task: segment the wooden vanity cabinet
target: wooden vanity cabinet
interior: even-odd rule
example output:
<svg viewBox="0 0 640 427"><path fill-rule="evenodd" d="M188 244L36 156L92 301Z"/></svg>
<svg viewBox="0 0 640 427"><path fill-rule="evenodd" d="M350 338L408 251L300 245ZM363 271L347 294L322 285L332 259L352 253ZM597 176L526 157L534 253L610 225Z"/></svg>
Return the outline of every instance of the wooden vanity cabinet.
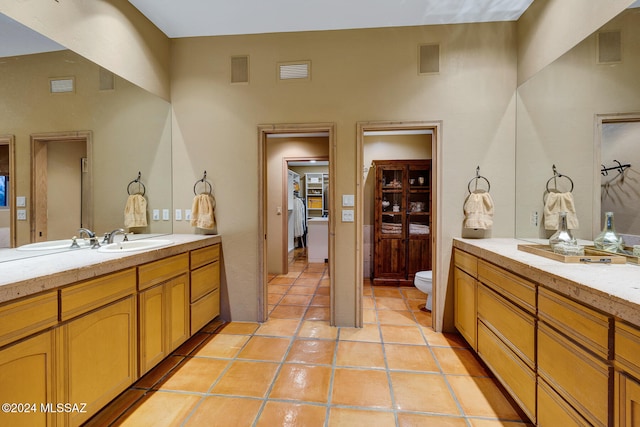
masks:
<svg viewBox="0 0 640 427"><path fill-rule="evenodd" d="M640 426L640 329L621 321L616 320L615 325L615 341L614 364L616 370L614 375L615 387L614 407L615 421L615 426L625 427Z"/></svg>
<svg viewBox="0 0 640 427"><path fill-rule="evenodd" d="M139 363L140 375L145 373L171 353L189 337L189 255L185 253L149 263L138 267L138 275L139 335Z"/></svg>
<svg viewBox="0 0 640 427"><path fill-rule="evenodd" d="M56 329L57 387L57 402L83 405L84 412L63 412L57 413L59 425L74 426L80 425L133 383L137 378L137 345L136 274L135 267L60 289L61 325Z"/></svg>
<svg viewBox="0 0 640 427"><path fill-rule="evenodd" d="M190 256L190 282L191 290L190 294L191 330L191 336L199 330L211 320L220 314L220 243L207 247L191 251Z"/></svg>
<svg viewBox="0 0 640 427"><path fill-rule="evenodd" d="M457 249L454 249L453 259L454 263L454 325L474 350L477 350L477 279L477 257Z"/></svg>

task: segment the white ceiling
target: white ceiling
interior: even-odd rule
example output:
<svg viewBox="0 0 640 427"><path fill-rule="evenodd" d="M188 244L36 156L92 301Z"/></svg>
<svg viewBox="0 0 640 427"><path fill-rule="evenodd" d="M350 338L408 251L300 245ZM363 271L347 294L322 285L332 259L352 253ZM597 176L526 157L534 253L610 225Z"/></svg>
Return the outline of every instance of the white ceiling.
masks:
<svg viewBox="0 0 640 427"><path fill-rule="evenodd" d="M408 26L517 20L533 0L179 0L128 0L170 38L284 32Z"/></svg>

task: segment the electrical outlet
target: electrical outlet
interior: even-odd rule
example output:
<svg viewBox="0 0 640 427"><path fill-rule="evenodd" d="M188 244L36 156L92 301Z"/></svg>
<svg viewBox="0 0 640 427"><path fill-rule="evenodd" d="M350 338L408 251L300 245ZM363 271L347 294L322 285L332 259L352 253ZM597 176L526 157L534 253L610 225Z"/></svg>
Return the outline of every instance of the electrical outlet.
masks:
<svg viewBox="0 0 640 427"><path fill-rule="evenodd" d="M190 221L191 219L191 213L192 213L191 209L185 209L185 219L186 221Z"/></svg>
<svg viewBox="0 0 640 427"><path fill-rule="evenodd" d="M180 209L175 209L175 213L174 218L177 222L178 221L182 220L182 210Z"/></svg>
<svg viewBox="0 0 640 427"><path fill-rule="evenodd" d="M168 221L170 218L170 213L169 209L163 209L162 212L162 218L164 221Z"/></svg>
<svg viewBox="0 0 640 427"><path fill-rule="evenodd" d="M354 210L347 209L343 209L342 212L342 222L354 222Z"/></svg>
<svg viewBox="0 0 640 427"><path fill-rule="evenodd" d="M530 222L532 226L538 226L538 212L536 211L532 211L531 214L530 218Z"/></svg>
<svg viewBox="0 0 640 427"><path fill-rule="evenodd" d="M153 209L152 214L152 218L155 222L156 221L160 220L160 214L159 209Z"/></svg>
<svg viewBox="0 0 640 427"><path fill-rule="evenodd" d="M24 209L19 209L15 212L17 212L17 219L20 220L26 220L27 218L26 210Z"/></svg>

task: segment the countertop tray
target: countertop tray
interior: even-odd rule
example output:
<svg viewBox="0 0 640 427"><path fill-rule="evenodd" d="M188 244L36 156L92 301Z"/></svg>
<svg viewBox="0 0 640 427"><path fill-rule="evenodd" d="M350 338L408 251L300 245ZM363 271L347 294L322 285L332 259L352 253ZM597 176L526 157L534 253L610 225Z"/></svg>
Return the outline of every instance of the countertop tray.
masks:
<svg viewBox="0 0 640 427"><path fill-rule="evenodd" d="M640 265L640 257L633 255L633 247L631 247L625 246L624 249L629 252L630 252L630 254L622 253L616 253L616 256L626 257L626 262L629 263L633 264ZM585 249L588 249L601 254L609 254L609 253L599 250L593 246L586 246Z"/></svg>
<svg viewBox="0 0 640 427"><path fill-rule="evenodd" d="M549 245L519 244L517 249L522 251L554 260L565 263L583 263L606 264L624 264L628 261L624 256L620 255L610 254L606 252L595 250L595 248L585 247L585 255L581 255L571 256L554 253Z"/></svg>

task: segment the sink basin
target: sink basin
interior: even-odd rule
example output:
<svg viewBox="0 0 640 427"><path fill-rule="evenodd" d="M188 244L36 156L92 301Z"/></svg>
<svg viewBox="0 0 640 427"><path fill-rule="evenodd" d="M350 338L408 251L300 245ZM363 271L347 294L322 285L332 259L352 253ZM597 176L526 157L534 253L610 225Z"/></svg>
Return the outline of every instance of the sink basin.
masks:
<svg viewBox="0 0 640 427"><path fill-rule="evenodd" d="M49 250L70 249L72 243L72 239L65 239L61 240L58 240L39 242L24 245L17 248L16 249L20 251L38 251ZM90 246L89 241L82 239L78 239L76 240L80 248L89 248Z"/></svg>
<svg viewBox="0 0 640 427"><path fill-rule="evenodd" d="M167 246L173 244L173 241L164 239L143 239L139 240L117 242L101 246L98 250L98 252L115 253L129 252L145 250Z"/></svg>

